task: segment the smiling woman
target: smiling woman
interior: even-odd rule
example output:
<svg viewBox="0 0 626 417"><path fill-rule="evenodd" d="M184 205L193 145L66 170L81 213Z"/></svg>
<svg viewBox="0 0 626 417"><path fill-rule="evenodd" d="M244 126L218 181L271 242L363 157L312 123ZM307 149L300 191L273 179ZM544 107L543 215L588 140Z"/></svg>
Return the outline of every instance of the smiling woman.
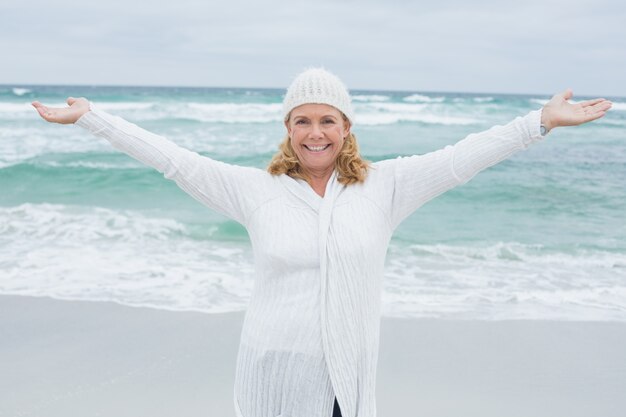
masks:
<svg viewBox="0 0 626 417"><path fill-rule="evenodd" d="M376 376L379 345L382 283L386 253L393 231L416 209L441 194L472 179L479 172L542 140L553 127L581 124L602 117L612 104L602 98L571 104L571 90L555 95L546 105L504 125L498 125L427 154L393 158L369 164L361 159L353 132L354 118L349 92L336 76L319 67L301 73L292 83L282 105L287 136L267 170L224 163L183 148L165 138L105 112L85 99L68 98L69 108L49 108L38 102L33 103L42 118L50 122L73 123L110 142L114 147L161 172L198 201L242 224L247 229L253 247L256 272L252 296L245 316L238 353L233 398L237 417L374 417L376 413Z"/></svg>
<svg viewBox="0 0 626 417"><path fill-rule="evenodd" d="M351 130L354 114L347 89L337 77L322 69L313 68L300 74L292 83L288 90L283 103L284 122L288 134L267 168L270 173L276 175L284 174L307 181L318 195L323 197L326 185L332 173L336 168L339 183L348 185L364 181L370 164L361 158L356 137Z"/></svg>
<svg viewBox="0 0 626 417"><path fill-rule="evenodd" d="M309 173L311 179L321 184L325 184L333 170L337 157L341 151L345 140L350 131L350 122L343 119L341 112L330 105L320 104L303 104L291 111L287 121L285 122L291 142L292 147L299 159L304 170Z"/></svg>
<svg viewBox="0 0 626 417"><path fill-rule="evenodd" d="M287 115L285 123L289 132L279 146L279 150L273 158L268 167L268 171L275 175L286 174L294 178L300 178L312 184L317 182L325 185L323 172L334 166L338 173L338 182L347 185L364 181L369 167L370 163L361 157L356 136L351 130L346 134L341 134L342 140L331 141L329 137L333 137L331 128L344 124L344 129L350 130L351 125L347 117L332 106L321 104L306 104L298 107ZM299 114L308 108L319 109L326 109L326 113L322 110L313 110L313 113L320 112L325 115L311 121L306 115L300 116L298 120L291 114ZM307 130L315 128L314 124L318 125L319 133L307 134ZM306 160L308 167L304 164L306 154L311 154L312 160ZM317 167L323 168L315 173ZM317 154L325 158L316 158ZM313 187L316 191L322 187ZM318 192L322 197L324 192Z"/></svg>

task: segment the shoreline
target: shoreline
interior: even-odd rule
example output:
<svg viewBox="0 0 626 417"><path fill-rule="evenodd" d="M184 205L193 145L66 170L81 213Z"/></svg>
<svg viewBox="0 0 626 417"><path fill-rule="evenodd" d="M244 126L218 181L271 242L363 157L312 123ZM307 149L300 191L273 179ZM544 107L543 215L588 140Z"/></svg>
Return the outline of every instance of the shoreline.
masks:
<svg viewBox="0 0 626 417"><path fill-rule="evenodd" d="M245 312L212 314L168 311L142 307L131 307L111 302L71 301L40 297L0 295L0 416L117 416L234 416L233 391L236 357ZM626 322L570 322L521 320L495 321L418 319L382 317L377 382L378 413L380 417L422 415L433 417L462 417L621 416L626 405L622 390L626 383Z"/></svg>

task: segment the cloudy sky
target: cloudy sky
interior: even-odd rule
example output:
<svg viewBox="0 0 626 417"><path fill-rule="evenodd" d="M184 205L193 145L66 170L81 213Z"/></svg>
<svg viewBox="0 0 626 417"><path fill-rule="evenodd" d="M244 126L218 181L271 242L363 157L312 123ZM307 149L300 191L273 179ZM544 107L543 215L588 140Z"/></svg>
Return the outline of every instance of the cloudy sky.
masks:
<svg viewBox="0 0 626 417"><path fill-rule="evenodd" d="M339 75L351 89L370 89L548 94L570 87L580 95L626 96L626 5L622 0L552 1L432 0L428 2L393 0L379 1L365 0L249 1L178 0L163 2L156 0L102 0L98 1L30 0L25 2L5 1L0 4L0 50L2 54L0 84L51 84L285 87L297 72L306 67L322 65Z"/></svg>

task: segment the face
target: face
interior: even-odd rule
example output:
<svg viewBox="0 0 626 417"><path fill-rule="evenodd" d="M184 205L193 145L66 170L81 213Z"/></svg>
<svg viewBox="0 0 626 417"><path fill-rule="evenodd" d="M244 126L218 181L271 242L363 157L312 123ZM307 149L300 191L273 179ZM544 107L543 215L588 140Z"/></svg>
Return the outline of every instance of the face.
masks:
<svg viewBox="0 0 626 417"><path fill-rule="evenodd" d="M303 168L308 172L322 174L332 170L343 145L344 139L350 132L350 125L348 121L343 119L342 113L334 107L326 104L311 104L300 105L291 111L289 119L285 123L291 140L291 144Z"/></svg>

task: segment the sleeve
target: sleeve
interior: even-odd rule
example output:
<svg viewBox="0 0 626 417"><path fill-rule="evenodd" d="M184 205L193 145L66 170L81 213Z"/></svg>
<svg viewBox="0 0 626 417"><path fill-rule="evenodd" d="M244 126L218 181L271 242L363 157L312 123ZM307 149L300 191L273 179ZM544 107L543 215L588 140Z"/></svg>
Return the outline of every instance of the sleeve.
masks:
<svg viewBox="0 0 626 417"><path fill-rule="evenodd" d="M206 206L246 226L247 216L259 202L261 188L266 176L271 174L257 168L237 166L218 161L181 147L163 137L143 129L119 117L106 113L90 102L90 110L79 118L75 124L110 142L113 147L162 173L165 178L173 180L184 191Z"/></svg>
<svg viewBox="0 0 626 417"><path fill-rule="evenodd" d="M506 159L518 151L526 149L533 143L543 138L540 133L541 109L533 111L522 117L518 117L506 125L497 125L485 131L469 135L455 144L446 146L442 149L421 155L399 157L392 161L393 187L390 218L393 230L415 210L430 200L451 189L467 182L479 172Z"/></svg>

